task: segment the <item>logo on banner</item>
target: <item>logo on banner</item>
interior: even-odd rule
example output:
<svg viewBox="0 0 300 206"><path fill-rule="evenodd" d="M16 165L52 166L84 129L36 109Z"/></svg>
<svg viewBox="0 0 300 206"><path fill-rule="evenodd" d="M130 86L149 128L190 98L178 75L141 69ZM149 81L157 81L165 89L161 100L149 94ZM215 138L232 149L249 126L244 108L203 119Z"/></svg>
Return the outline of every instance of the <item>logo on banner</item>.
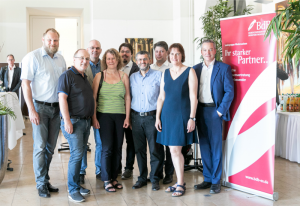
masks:
<svg viewBox="0 0 300 206"><path fill-rule="evenodd" d="M260 36L265 34L266 28L267 30L269 23L270 25L270 21L259 21L257 22L255 18L250 24L248 28L248 36ZM251 30L253 31L250 31Z"/></svg>

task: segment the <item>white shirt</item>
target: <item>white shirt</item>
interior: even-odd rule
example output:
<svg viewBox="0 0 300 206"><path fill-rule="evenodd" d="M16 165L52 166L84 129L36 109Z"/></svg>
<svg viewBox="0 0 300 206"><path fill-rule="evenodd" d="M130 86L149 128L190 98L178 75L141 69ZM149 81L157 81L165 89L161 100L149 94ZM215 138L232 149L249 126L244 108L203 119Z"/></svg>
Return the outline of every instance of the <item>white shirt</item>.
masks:
<svg viewBox="0 0 300 206"><path fill-rule="evenodd" d="M11 86L13 78L14 70L15 66L15 64L11 70L9 66L8 67L8 88L11 88Z"/></svg>
<svg viewBox="0 0 300 206"><path fill-rule="evenodd" d="M200 80L199 98L199 102L204 103L213 103L213 101L211 93L211 77L213 69L214 64L215 62L215 58L207 67L203 61L203 63L201 75Z"/></svg>
<svg viewBox="0 0 300 206"><path fill-rule="evenodd" d="M131 59L128 64L121 68L121 72L122 71L128 75L129 76L130 71L133 65L133 63Z"/></svg>
<svg viewBox="0 0 300 206"><path fill-rule="evenodd" d="M169 60L166 60L160 67L156 65L158 64L154 63L156 64L152 64L150 65L151 69L152 69L163 72L167 69L172 68L173 66L172 64L167 61Z"/></svg>

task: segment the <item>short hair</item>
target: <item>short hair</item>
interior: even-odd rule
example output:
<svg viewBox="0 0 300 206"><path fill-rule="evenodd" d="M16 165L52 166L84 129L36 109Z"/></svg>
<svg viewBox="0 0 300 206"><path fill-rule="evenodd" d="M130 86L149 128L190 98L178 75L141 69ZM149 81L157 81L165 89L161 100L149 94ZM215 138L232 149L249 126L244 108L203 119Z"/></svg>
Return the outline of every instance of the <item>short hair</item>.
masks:
<svg viewBox="0 0 300 206"><path fill-rule="evenodd" d="M60 37L60 36L58 32L56 32L58 31L53 28L48 28L50 29L47 29L43 35L44 38L46 34L50 31L56 33L57 33L59 39Z"/></svg>
<svg viewBox="0 0 300 206"><path fill-rule="evenodd" d="M129 43L122 43L119 47L119 52L120 52L122 47L127 47L131 52L132 55L133 53L133 48L131 44Z"/></svg>
<svg viewBox="0 0 300 206"><path fill-rule="evenodd" d="M168 44L164 41L160 41L154 44L154 51L156 47L163 47L167 52L168 50Z"/></svg>
<svg viewBox="0 0 300 206"><path fill-rule="evenodd" d="M14 56L15 55L9 54L6 56L9 57L10 56L14 58L12 59L15 59Z"/></svg>
<svg viewBox="0 0 300 206"><path fill-rule="evenodd" d="M170 56L170 52L173 48L177 48L181 54L182 56L181 62L183 62L181 63L185 62L185 52L183 46L179 43L175 43L173 44L169 47L168 54L168 61L171 62L170 59L169 54Z"/></svg>
<svg viewBox="0 0 300 206"><path fill-rule="evenodd" d="M117 68L117 70L120 70L123 66L122 58L118 51L116 49L112 48L107 50L106 51L104 54L102 58L101 65L101 69L103 69L103 71L107 69L106 58L107 54L109 53L115 56L118 63Z"/></svg>
<svg viewBox="0 0 300 206"><path fill-rule="evenodd" d="M150 53L146 51L139 51L135 56L136 61L137 60L137 56L140 55L147 55L150 60L151 58Z"/></svg>
<svg viewBox="0 0 300 206"><path fill-rule="evenodd" d="M86 49L79 49L74 53L73 58L75 58L78 52L82 50L86 51Z"/></svg>
<svg viewBox="0 0 300 206"><path fill-rule="evenodd" d="M214 40L210 39L205 39L207 40L202 41L201 46L201 51L202 49L202 45L205 43L213 43L213 46L215 50L216 48L216 44Z"/></svg>

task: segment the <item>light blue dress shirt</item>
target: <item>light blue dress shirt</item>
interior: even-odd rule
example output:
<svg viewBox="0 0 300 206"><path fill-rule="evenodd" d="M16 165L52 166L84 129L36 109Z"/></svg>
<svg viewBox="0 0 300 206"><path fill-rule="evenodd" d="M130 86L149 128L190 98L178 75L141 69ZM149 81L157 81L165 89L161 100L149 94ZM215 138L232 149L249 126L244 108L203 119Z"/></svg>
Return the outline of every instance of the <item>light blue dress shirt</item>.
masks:
<svg viewBox="0 0 300 206"><path fill-rule="evenodd" d="M130 78L130 82L131 98L132 98L131 103L131 109L135 110L137 112L149 112L155 110L156 110L157 102L158 97L160 92L160 83L162 74L160 71L152 70L151 67L144 77L141 75L140 71L138 72L133 73Z"/></svg>
<svg viewBox="0 0 300 206"><path fill-rule="evenodd" d="M101 63L100 58L98 62L96 65L91 61L90 62L91 69L93 74L93 78L95 78L95 75L101 71Z"/></svg>
<svg viewBox="0 0 300 206"><path fill-rule="evenodd" d="M21 80L26 79L31 81L31 85L32 95L33 99L40 101L52 103L54 102L58 102L57 88L58 86L58 80L60 76L66 69L66 63L62 55L58 54L59 53L54 54L53 59L48 55L43 47L29 53L23 58L22 63L22 67Z"/></svg>

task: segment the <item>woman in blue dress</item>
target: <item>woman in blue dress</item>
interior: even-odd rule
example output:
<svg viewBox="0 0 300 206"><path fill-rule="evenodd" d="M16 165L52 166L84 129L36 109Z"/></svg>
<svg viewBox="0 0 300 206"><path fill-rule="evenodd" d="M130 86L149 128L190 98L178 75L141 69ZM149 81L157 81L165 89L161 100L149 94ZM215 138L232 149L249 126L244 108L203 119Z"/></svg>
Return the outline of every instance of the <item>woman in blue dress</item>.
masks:
<svg viewBox="0 0 300 206"><path fill-rule="evenodd" d="M175 43L170 46L168 53L169 53L168 59L173 65L171 69L166 69L162 76L160 88L160 94L157 103L157 111L155 127L158 131L157 142L163 145L169 146L177 177L177 183L166 190L166 192L172 192L172 196L175 197L181 196L185 193L184 172L184 158L181 152L183 146L198 142L195 127L195 117L197 106L197 91L198 87L196 74L193 68L181 64L185 61L185 54L182 45L178 43Z"/></svg>

